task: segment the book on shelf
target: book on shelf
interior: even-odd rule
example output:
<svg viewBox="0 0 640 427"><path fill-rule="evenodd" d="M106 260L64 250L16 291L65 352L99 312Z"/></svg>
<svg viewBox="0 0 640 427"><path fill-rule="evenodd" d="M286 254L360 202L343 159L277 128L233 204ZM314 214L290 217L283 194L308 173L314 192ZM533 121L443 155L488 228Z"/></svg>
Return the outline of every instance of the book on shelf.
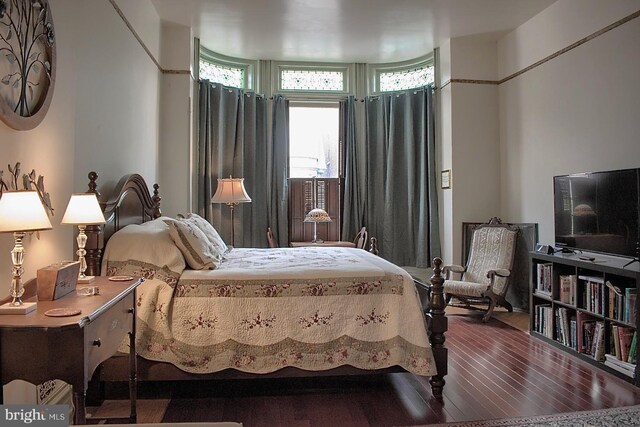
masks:
<svg viewBox="0 0 640 427"><path fill-rule="evenodd" d="M624 299L625 303L624 308L625 312L622 320L627 323L635 325L636 324L637 314L636 300L637 298L637 288L625 288L625 297Z"/></svg>
<svg viewBox="0 0 640 427"><path fill-rule="evenodd" d="M560 301L564 303L569 304L575 305L575 299L577 280L577 276L572 274L573 275L559 275L559 293Z"/></svg>
<svg viewBox="0 0 640 427"><path fill-rule="evenodd" d="M604 361L605 357L605 344L604 335L605 329L604 322L596 321L595 324L595 329L593 333L591 352L591 356L598 361Z"/></svg>
<svg viewBox="0 0 640 427"><path fill-rule="evenodd" d="M631 342L628 358L627 362L633 364L637 363L636 355L637 341L637 331L635 331Z"/></svg>
<svg viewBox="0 0 640 427"><path fill-rule="evenodd" d="M579 350L581 353L590 354L594 335L595 325L595 320L583 320L579 322L579 333L578 337L579 343Z"/></svg>
<svg viewBox="0 0 640 427"><path fill-rule="evenodd" d="M630 377L635 377L635 371L636 365L631 363L624 362L619 360L614 356L610 354L605 354L604 364L609 367Z"/></svg>
<svg viewBox="0 0 640 427"><path fill-rule="evenodd" d="M618 332L618 326L616 325L611 325L610 331L611 329L610 344L611 350L613 350L610 354L615 356L621 360L620 343Z"/></svg>
<svg viewBox="0 0 640 427"><path fill-rule="evenodd" d="M619 309L619 304L618 300L624 296L620 288L612 284L608 279L605 283L605 285L608 291L609 299L609 304L608 317L612 319L622 320L617 317Z"/></svg>
<svg viewBox="0 0 640 427"><path fill-rule="evenodd" d="M552 263L537 263L537 269L536 292L539 293L551 296L552 294Z"/></svg>
<svg viewBox="0 0 640 427"><path fill-rule="evenodd" d="M552 339L554 334L553 327L553 313L551 305L547 304L541 304L536 306L535 325L535 331L547 337Z"/></svg>
<svg viewBox="0 0 640 427"><path fill-rule="evenodd" d="M579 279L584 281L584 289L582 301L582 306L587 310L600 315L605 315L605 287L603 278L588 276L578 276Z"/></svg>
<svg viewBox="0 0 640 427"><path fill-rule="evenodd" d="M566 346L570 347L575 348L575 340L572 339L572 334L574 335L571 329L570 322L569 310L564 307L560 307L556 309L556 340Z"/></svg>
<svg viewBox="0 0 640 427"><path fill-rule="evenodd" d="M632 341L635 330L630 327L618 326L617 329L618 336L617 338L619 342L620 352L616 354L619 360L624 361L628 360L629 353L631 346Z"/></svg>

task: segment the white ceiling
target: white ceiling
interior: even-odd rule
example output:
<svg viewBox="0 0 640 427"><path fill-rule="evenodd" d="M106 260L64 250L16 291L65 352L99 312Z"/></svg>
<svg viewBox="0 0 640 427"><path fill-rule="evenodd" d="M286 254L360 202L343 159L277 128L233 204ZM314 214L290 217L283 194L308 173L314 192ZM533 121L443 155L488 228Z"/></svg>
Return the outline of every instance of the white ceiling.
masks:
<svg viewBox="0 0 640 427"><path fill-rule="evenodd" d="M482 35L495 39L525 22L556 0L250 0L152 0L162 20L192 27L195 36L200 38L202 46L221 54L248 59L261 59L369 63L402 61L425 55L449 38L471 35Z"/></svg>

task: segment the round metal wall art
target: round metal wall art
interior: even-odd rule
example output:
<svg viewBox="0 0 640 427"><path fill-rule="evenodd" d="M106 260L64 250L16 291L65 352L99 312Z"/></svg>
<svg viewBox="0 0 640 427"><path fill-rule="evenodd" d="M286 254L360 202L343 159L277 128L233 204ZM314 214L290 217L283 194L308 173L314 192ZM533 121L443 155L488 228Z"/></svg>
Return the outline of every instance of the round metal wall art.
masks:
<svg viewBox="0 0 640 427"><path fill-rule="evenodd" d="M11 128L18 130L31 130L41 123L50 105L54 87L56 71L56 58L54 29L50 6L47 0L0 0L0 119Z"/></svg>

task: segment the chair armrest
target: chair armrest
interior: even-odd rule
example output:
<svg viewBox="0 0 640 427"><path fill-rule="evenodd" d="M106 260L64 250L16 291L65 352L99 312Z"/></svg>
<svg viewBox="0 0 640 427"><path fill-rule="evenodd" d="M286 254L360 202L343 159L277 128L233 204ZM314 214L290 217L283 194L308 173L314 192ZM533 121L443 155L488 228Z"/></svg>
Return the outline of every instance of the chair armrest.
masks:
<svg viewBox="0 0 640 427"><path fill-rule="evenodd" d="M487 273L487 278L493 278L493 276L506 277L510 276L510 270L506 269L498 269L494 270L489 270Z"/></svg>
<svg viewBox="0 0 640 427"><path fill-rule="evenodd" d="M457 265L447 265L443 267L443 272L445 272L449 271L455 273L463 273L465 270L465 268L461 266Z"/></svg>
<svg viewBox="0 0 640 427"><path fill-rule="evenodd" d="M462 266L458 265L447 265L442 268L442 271L445 278L446 281L450 278L450 274L453 273L457 273L461 274L465 272L466 269Z"/></svg>

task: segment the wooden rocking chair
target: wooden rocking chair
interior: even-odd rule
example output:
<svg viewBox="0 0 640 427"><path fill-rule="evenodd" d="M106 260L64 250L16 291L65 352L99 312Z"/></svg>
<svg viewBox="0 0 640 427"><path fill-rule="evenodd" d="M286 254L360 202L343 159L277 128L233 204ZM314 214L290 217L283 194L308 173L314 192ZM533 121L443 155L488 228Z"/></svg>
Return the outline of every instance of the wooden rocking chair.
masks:
<svg viewBox="0 0 640 427"><path fill-rule="evenodd" d="M466 267L455 265L449 265L442 268L445 275L444 289L447 305L453 296L463 304L465 308L472 309L471 304L489 305L483 318L483 322L488 322L496 306L503 306L510 312L514 311L511 305L505 298L506 293L510 282L509 277L513 266L518 229L502 223L499 218L495 217L486 224L479 225L473 232L469 256ZM459 280L453 280L451 277L454 273L462 275Z"/></svg>

